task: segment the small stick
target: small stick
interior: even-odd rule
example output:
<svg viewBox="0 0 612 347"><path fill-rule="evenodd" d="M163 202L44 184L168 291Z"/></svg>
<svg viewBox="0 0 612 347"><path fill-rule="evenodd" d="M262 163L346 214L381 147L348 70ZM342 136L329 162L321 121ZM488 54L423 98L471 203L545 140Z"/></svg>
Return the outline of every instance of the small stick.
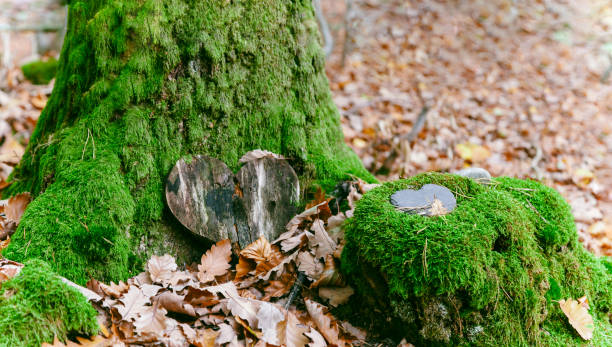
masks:
<svg viewBox="0 0 612 347"><path fill-rule="evenodd" d="M306 277L303 272L299 271L298 272L298 276L291 290L286 303L284 307L286 309L288 309L291 304L295 299L297 297L301 290L301 288L306 278Z"/></svg>

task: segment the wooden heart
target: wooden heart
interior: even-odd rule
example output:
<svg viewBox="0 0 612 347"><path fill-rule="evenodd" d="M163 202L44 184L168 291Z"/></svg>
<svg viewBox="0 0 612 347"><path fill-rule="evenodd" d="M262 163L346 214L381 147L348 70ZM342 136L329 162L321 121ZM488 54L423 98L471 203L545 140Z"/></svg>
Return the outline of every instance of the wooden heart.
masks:
<svg viewBox="0 0 612 347"><path fill-rule="evenodd" d="M407 213L431 216L441 214L431 210L433 206L435 210L434 200L440 201L446 213L449 213L456 208L456 200L452 192L447 188L439 185L431 184L427 184L418 190L406 189L395 192L390 198L391 204L403 211Z"/></svg>
<svg viewBox="0 0 612 347"><path fill-rule="evenodd" d="M180 222L187 228L198 235L203 236L215 242L227 238L237 241L237 233L234 227L235 219L233 211L234 175L222 161L205 156L195 156L189 160L181 159L177 162L167 179L166 190L166 200L171 211Z"/></svg>
<svg viewBox="0 0 612 347"><path fill-rule="evenodd" d="M270 157L258 158L248 161L235 176L221 160L204 156L196 156L189 160L181 159L176 163L167 180L166 189L166 198L169 208L178 220L188 229L194 233L215 242L227 238L243 247L263 236L271 241L283 232L288 221L295 215L299 197L299 182L296 174L289 164L284 160Z"/></svg>

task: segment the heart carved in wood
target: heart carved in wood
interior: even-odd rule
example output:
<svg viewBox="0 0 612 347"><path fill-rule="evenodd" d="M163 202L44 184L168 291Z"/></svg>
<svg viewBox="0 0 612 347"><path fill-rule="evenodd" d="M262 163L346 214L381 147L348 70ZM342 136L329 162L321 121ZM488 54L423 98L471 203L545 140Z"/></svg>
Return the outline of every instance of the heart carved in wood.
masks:
<svg viewBox="0 0 612 347"><path fill-rule="evenodd" d="M222 161L207 156L200 155L187 159L180 159L169 174L166 185L166 199L171 212L185 227L194 233L215 242L227 238L243 247L263 236L272 241L284 231L287 223L296 213L300 189L297 175L287 161L276 156L265 156L248 160L235 175Z"/></svg>

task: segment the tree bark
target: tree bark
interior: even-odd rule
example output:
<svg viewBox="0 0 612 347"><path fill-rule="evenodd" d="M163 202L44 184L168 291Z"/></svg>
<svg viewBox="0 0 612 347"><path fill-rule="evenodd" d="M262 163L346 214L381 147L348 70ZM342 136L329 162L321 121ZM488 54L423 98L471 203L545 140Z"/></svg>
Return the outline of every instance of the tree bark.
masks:
<svg viewBox="0 0 612 347"><path fill-rule="evenodd" d="M372 180L357 157L343 142L337 110L333 103L324 71L324 57L310 0L137 0L73 1L69 4L68 26L54 90L33 134L27 152L12 178L12 183L5 196L28 190L35 197L4 255L19 262L31 257L44 259L62 275L82 285L90 277L112 280L124 279L142 268L142 262L148 255L168 252L187 262L200 255L206 245L195 240L170 214L164 202L164 186L167 175L181 156L201 154L220 159L236 173L239 159L246 151L259 148L285 155L298 174L303 188L314 183L329 187L349 174Z"/></svg>

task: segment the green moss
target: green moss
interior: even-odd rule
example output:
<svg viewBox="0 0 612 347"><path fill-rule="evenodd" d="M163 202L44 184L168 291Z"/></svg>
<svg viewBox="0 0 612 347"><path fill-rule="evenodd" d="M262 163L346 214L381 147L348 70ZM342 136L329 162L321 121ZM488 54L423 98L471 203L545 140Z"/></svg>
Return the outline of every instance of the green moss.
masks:
<svg viewBox="0 0 612 347"><path fill-rule="evenodd" d="M176 224L165 206L164 195L165 178L178 159L184 156L204 154L219 158L235 171L239 168L238 160L247 151L260 148L285 155L298 173L303 186L320 185L328 189L350 174L372 181L373 177L364 169L358 158L343 142L338 112L332 100L324 70L324 56L320 48L317 27L310 1L252 0L233 2L222 0L189 1L161 0L126 1L122 0L70 1L67 33L61 54L55 87L38 123L22 161L11 177L12 185L3 193L5 197L26 190L36 196L4 255L18 261L31 258L43 258L59 273L81 284L91 276L105 280L123 279L139 270L143 260L155 251L188 249L177 254L181 263L192 261L194 240L178 234L188 232ZM167 239L180 242L172 245Z"/></svg>
<svg viewBox="0 0 612 347"><path fill-rule="evenodd" d="M426 344L460 344L517 346L536 345L556 346L579 345L583 342L569 325L555 301L561 298L577 298L587 294L597 326L592 346L612 345L610 317L612 277L602 260L585 251L578 240L569 206L556 191L537 182L508 178L496 178L490 186L483 186L470 179L448 174L426 173L409 179L386 183L368 193L359 201L353 218L347 222L345 246L342 257L343 270L354 280L354 285L362 297L378 297L390 303L389 313L398 318L402 333L408 336L410 341ZM427 183L444 185L456 194L457 207L451 214L438 217L427 217L402 213L389 203L390 195L399 189L418 188ZM387 288L383 293L372 288L372 276L383 278Z"/></svg>
<svg viewBox="0 0 612 347"><path fill-rule="evenodd" d="M65 284L55 275L47 264L38 260L33 260L27 262L18 276L0 285L0 346L18 347L23 346L39 346L44 342L52 343L55 336L65 342L69 334L78 334L88 336L96 335L98 331L97 313L84 296L75 289Z"/></svg>
<svg viewBox="0 0 612 347"><path fill-rule="evenodd" d="M55 76L57 71L58 61L52 57L45 61L37 61L26 64L21 67L24 77L30 81L35 84L48 84Z"/></svg>

